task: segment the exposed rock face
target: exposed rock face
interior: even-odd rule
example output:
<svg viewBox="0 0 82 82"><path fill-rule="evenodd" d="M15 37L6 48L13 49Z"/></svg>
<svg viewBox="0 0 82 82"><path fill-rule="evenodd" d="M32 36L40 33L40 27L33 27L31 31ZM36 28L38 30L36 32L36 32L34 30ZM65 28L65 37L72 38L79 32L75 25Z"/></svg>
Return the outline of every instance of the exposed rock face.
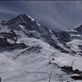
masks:
<svg viewBox="0 0 82 82"><path fill-rule="evenodd" d="M59 49L61 52L65 52L68 53L68 51L64 49L59 45L56 43L59 43L55 40L56 36L51 29L49 29L45 27L44 27L37 22L37 21L33 19L29 16L25 15L20 15L16 17L11 19L11 20L6 21L5 24L3 21L1 25L3 27L4 25L5 29L7 26L7 30L10 30L10 32L5 33L7 32L1 32L0 35L5 37L6 38L11 39L15 42L20 38L20 34L16 33L19 32L25 33L23 34L30 38L35 38L40 39L48 43L55 48ZM66 39L65 41L63 36L65 35L62 34L63 35L59 34L60 35L56 38L60 37L59 38L61 37L62 41L64 42L68 41ZM68 38L69 36L65 34L66 37Z"/></svg>
<svg viewBox="0 0 82 82"><path fill-rule="evenodd" d="M74 39L81 39L81 37L77 35L80 33L81 33L81 28L82 26L81 26L77 28L73 30L75 31L63 31L53 30L48 28L41 25L35 20L30 17L31 16L24 15L20 14L22 15L18 15L18 16L7 21L1 23L0 26L0 31L1 29L0 34L0 36L6 39L5 43L6 41L6 43L8 42L9 44L9 40L12 40L13 44L18 44L17 41L22 37L20 36L24 36L26 37L39 39L50 44L50 45L59 50L62 52L67 53L73 53L73 51L75 55L76 53L77 52L73 50L69 51L70 48L71 50L71 46L66 44ZM23 44L25 44L24 42Z"/></svg>
<svg viewBox="0 0 82 82"><path fill-rule="evenodd" d="M57 32L56 35L61 42L69 42L70 40L70 34L68 32L64 31L59 31L61 32Z"/></svg>
<svg viewBox="0 0 82 82"><path fill-rule="evenodd" d="M82 25L81 25L78 27L74 29L79 33L82 34Z"/></svg>

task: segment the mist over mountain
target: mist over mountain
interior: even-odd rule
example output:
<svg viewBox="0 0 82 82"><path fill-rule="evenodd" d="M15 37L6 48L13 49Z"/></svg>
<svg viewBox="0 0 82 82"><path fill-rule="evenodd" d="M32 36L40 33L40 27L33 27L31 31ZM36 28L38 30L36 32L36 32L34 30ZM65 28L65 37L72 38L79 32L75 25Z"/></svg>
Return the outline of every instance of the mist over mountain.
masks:
<svg viewBox="0 0 82 82"><path fill-rule="evenodd" d="M19 14L19 15L8 20L0 22L0 76L4 82L13 82L18 81L23 82L21 81L28 82L26 81L33 82L39 81L46 82L50 79L49 78L51 72L51 76L50 80L53 82L54 81L56 82L61 80L59 79L63 79L63 81L76 81L77 79L77 82L82 80L81 76L82 72L82 32L81 34L82 29L82 25L79 26L74 29L61 31L62 30L52 29L46 27L48 26L44 26L37 21L37 20L32 18L31 16L24 14ZM63 76L63 78L61 77L59 76ZM37 79L36 77L37 75Z"/></svg>
<svg viewBox="0 0 82 82"><path fill-rule="evenodd" d="M2 80L2 82L61 82L81 82L82 80L82 15L82 2L80 1L19 1L13 0L15 1L0 1L0 77Z"/></svg>
<svg viewBox="0 0 82 82"><path fill-rule="evenodd" d="M16 16L21 13L22 14L28 14L35 19L39 20L38 21L46 26L46 25L50 28L56 28L61 29L62 27L63 31L65 29L70 29L80 25L82 22L82 2L80 1L1 1L0 4L0 17L1 15L0 19L2 19L3 20L13 18L11 17Z"/></svg>

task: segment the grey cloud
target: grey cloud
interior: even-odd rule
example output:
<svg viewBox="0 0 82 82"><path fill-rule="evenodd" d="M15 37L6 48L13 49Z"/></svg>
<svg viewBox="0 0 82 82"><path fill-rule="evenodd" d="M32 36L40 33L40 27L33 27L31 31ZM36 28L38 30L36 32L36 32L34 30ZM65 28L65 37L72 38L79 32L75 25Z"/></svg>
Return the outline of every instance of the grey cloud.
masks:
<svg viewBox="0 0 82 82"><path fill-rule="evenodd" d="M32 1L26 2L24 1L23 3L27 10L29 9L35 18L36 17L38 20L39 18L41 22L42 21L46 23L51 24L49 25L53 27L53 28L57 26L58 27L64 29L72 28L76 26L77 25L82 23L81 20L82 22L82 15L81 17L82 13L82 8L81 10L82 6L82 2L78 1Z"/></svg>
<svg viewBox="0 0 82 82"><path fill-rule="evenodd" d="M26 14L27 14L38 20L42 23L49 26L50 28L69 29L73 28L80 24L82 24L82 2L80 1L13 1L15 2L11 1L12 2L7 1L9 2L5 2L1 3L0 1L0 13L6 13L4 14L4 18L6 15L6 18L10 16L12 17L17 15L21 13ZM1 15L3 14L0 14Z"/></svg>

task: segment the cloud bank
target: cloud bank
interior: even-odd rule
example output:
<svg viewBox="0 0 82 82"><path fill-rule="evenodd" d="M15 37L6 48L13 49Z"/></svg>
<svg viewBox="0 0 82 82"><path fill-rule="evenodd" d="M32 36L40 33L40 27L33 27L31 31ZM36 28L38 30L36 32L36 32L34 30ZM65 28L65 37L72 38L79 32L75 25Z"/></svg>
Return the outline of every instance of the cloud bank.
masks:
<svg viewBox="0 0 82 82"><path fill-rule="evenodd" d="M0 19L6 19L4 18L8 19L19 14L28 14L39 21L40 22L46 25L51 28L67 29L70 29L75 27L79 25L80 24L82 24L82 2L80 1L5 1L5 2L3 1L1 2L0 3Z"/></svg>

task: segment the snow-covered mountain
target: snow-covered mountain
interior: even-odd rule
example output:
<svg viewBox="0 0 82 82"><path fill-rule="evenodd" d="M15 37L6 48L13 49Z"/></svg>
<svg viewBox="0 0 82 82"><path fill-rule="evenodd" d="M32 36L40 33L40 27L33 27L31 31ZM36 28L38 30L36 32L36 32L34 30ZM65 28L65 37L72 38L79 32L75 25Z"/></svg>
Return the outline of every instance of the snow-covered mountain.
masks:
<svg viewBox="0 0 82 82"><path fill-rule="evenodd" d="M42 26L44 25L39 24L37 20L34 19L27 15L22 15L22 14L18 16L7 21L2 21L0 24L0 63L0 75L3 81L4 82L26 82L48 82L49 78L49 75L52 69L52 72L53 70L51 80L52 82L56 82L62 79L60 76L63 76L63 80L65 81L70 80L72 80L71 75L71 73L75 72L77 69L81 74L82 72L82 64L81 66L82 58L82 36L81 32L82 26L78 27L75 29L63 31L55 30ZM70 68L70 73L69 70L68 68ZM66 66L67 68L65 68Z"/></svg>

